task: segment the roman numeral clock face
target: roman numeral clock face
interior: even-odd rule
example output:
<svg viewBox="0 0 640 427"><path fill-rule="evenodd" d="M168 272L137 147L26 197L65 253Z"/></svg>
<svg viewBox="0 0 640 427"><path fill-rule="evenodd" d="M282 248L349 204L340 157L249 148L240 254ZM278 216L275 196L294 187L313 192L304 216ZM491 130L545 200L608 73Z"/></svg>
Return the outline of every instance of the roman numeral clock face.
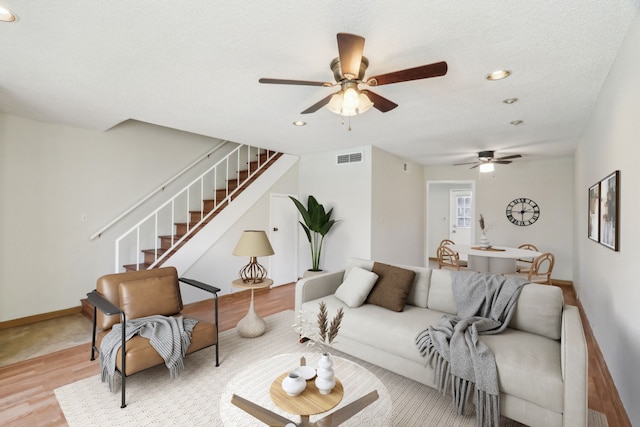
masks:
<svg viewBox="0 0 640 427"><path fill-rule="evenodd" d="M526 198L517 198L509 203L506 209L506 215L508 220L512 223L518 226L528 226L536 222L540 215L540 207L533 200Z"/></svg>

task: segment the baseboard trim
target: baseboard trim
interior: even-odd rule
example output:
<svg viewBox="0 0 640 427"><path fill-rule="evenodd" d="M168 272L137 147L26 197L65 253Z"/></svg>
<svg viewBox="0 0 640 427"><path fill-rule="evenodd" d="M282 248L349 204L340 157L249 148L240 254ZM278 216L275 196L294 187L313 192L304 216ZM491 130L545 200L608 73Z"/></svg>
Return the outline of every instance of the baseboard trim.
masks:
<svg viewBox="0 0 640 427"><path fill-rule="evenodd" d="M82 312L81 311L81 306L77 306L66 309L45 313L20 318L2 322L0 322L0 330L21 326L27 325L42 321L47 320L53 319Z"/></svg>

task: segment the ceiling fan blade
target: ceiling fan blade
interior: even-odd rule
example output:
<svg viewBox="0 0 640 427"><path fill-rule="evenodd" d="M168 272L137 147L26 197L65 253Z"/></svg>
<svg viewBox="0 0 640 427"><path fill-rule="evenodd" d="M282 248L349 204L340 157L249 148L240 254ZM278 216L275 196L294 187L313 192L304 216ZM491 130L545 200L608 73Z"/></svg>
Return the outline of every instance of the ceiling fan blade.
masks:
<svg viewBox="0 0 640 427"><path fill-rule="evenodd" d="M508 164L512 163L512 161L498 160L493 160L495 161L491 161L491 163L498 164Z"/></svg>
<svg viewBox="0 0 640 427"><path fill-rule="evenodd" d="M317 421L315 426L322 427L330 427L337 426L346 421L379 398L379 396L376 390L375 390L354 401Z"/></svg>
<svg viewBox="0 0 640 427"><path fill-rule="evenodd" d="M521 158L522 156L518 154L514 155L511 155L503 157L498 158L494 159L497 161L513 159L517 158Z"/></svg>
<svg viewBox="0 0 640 427"><path fill-rule="evenodd" d="M471 169L472 169L476 168L482 164L483 163L479 163L475 165L470 168Z"/></svg>
<svg viewBox="0 0 640 427"><path fill-rule="evenodd" d="M377 86L395 83L442 76L446 74L448 69L447 62L441 62L393 72L368 78L366 83L371 86Z"/></svg>
<svg viewBox="0 0 640 427"><path fill-rule="evenodd" d="M326 87L333 86L335 83L325 82L319 82L299 80L280 79L264 78L260 78L258 82L265 84L275 84L294 85L317 86L322 86Z"/></svg>
<svg viewBox="0 0 640 427"><path fill-rule="evenodd" d="M350 80L357 78L359 74L362 58L365 39L362 37L357 35L346 33L337 33L337 39L341 70L344 77Z"/></svg>
<svg viewBox="0 0 640 427"><path fill-rule="evenodd" d="M260 406L234 394L232 396L231 403L238 407L257 419L270 426L274 426L283 427L289 424L296 424L291 421L274 412Z"/></svg>
<svg viewBox="0 0 640 427"><path fill-rule="evenodd" d="M477 162L467 162L463 163L459 163L452 165L454 166L465 165L469 165L479 163Z"/></svg>
<svg viewBox="0 0 640 427"><path fill-rule="evenodd" d="M307 114L316 112L318 110L329 103L331 99L331 97L335 94L331 94L305 110L300 113L303 114Z"/></svg>
<svg viewBox="0 0 640 427"><path fill-rule="evenodd" d="M398 105L391 101L371 91L367 90L361 91L370 98L369 99L373 102L375 108L384 113L389 111L397 107Z"/></svg>

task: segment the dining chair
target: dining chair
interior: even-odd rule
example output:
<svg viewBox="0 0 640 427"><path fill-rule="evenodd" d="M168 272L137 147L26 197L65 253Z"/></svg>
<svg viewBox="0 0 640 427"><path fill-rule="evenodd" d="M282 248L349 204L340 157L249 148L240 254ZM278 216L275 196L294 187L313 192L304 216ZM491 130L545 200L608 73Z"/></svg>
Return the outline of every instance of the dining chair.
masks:
<svg viewBox="0 0 640 427"><path fill-rule="evenodd" d="M455 242L452 240L448 239L444 239L440 242L440 246L453 245L455 245ZM460 266L461 267L467 267L467 261L465 260L461 260L459 255L456 251L456 253L458 256L458 263Z"/></svg>
<svg viewBox="0 0 640 427"><path fill-rule="evenodd" d="M461 267L459 259L458 253L454 251L446 245L440 245L437 250L437 254L438 268L441 269L443 268L441 267L454 268L459 271Z"/></svg>
<svg viewBox="0 0 640 427"><path fill-rule="evenodd" d="M516 258L516 271L520 273L528 273L534 260L534 257L526 258ZM538 252L538 248L534 245L529 243L525 243L517 247L520 249L528 250ZM522 263L520 265L517 263Z"/></svg>
<svg viewBox="0 0 640 427"><path fill-rule="evenodd" d="M554 255L550 253L544 253L534 259L531 268L528 273L528 280L533 283L538 283L552 285L552 281L551 276L555 261Z"/></svg>

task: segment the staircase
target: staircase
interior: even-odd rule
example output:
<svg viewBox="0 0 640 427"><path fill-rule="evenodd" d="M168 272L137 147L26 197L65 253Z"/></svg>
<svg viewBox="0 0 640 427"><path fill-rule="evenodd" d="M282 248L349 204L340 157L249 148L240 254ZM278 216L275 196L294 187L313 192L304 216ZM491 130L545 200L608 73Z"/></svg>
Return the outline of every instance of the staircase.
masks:
<svg viewBox="0 0 640 427"><path fill-rule="evenodd" d="M129 230L116 240L116 271L134 271L159 267L216 217L221 212L253 182L281 157L282 153L257 148L244 145L240 145L172 198ZM122 263L121 257L135 259L135 263ZM224 183L221 187L218 182Z"/></svg>

